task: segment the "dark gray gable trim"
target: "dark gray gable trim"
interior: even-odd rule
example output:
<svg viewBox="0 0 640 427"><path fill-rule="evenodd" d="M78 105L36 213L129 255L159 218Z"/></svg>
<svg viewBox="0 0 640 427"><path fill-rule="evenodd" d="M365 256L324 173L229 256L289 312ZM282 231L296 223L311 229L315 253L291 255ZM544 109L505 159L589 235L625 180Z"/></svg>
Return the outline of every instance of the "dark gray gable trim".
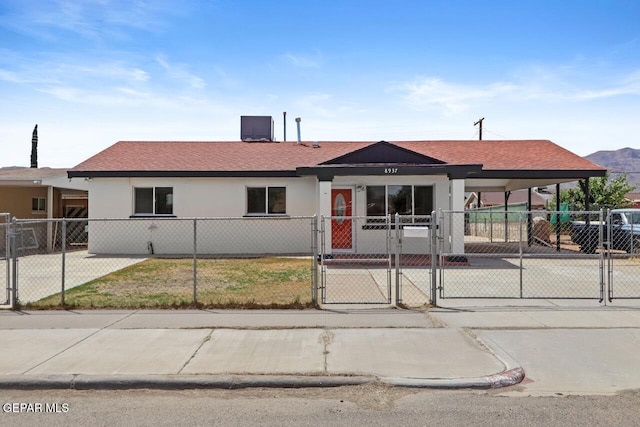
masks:
<svg viewBox="0 0 640 427"><path fill-rule="evenodd" d="M323 165L315 167L301 167L297 169L298 176L316 176L320 180L331 180L336 176L355 176L359 175L370 176L395 176L418 175L446 175L451 179L463 179L477 176L481 173L482 165L415 165L387 164L373 165L370 164L366 165Z"/></svg>
<svg viewBox="0 0 640 427"><path fill-rule="evenodd" d="M68 178L75 178L79 177L92 178L144 178L148 177L157 178L173 178L216 177L262 177L266 178L277 177L298 177L296 171L68 171Z"/></svg>
<svg viewBox="0 0 640 427"><path fill-rule="evenodd" d="M606 170L484 170L473 177L476 178L484 178L488 179L492 178L503 179L531 179L548 178L569 179L573 179L577 180L594 177L604 177L606 174Z"/></svg>
<svg viewBox="0 0 640 427"><path fill-rule="evenodd" d="M373 144L324 162L320 165L358 164L402 164L425 165L437 165L446 164L443 161L424 155L415 152L384 141L380 141Z"/></svg>

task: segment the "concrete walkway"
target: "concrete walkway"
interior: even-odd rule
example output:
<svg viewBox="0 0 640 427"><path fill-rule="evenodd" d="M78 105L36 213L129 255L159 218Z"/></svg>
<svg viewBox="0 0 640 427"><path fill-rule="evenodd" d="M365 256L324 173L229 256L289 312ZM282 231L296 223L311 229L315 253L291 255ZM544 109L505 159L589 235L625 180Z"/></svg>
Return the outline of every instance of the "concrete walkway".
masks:
<svg viewBox="0 0 640 427"><path fill-rule="evenodd" d="M410 311L381 309L344 311L164 311L0 312L0 388L21 387L105 388L124 387L197 387L296 386L330 386L378 381L399 385L430 387L475 387L486 388L504 385L503 372L513 370L511 382L516 384L522 377L514 364L495 355L475 339L459 328L443 328L433 322L427 313Z"/></svg>
<svg viewBox="0 0 640 427"><path fill-rule="evenodd" d="M535 306L478 305L465 301L423 312L393 309L280 311L276 310L110 311L46 311L20 312L0 311L0 388L156 388L321 387L378 382L401 386L441 388L494 388L517 385L503 389L503 393L517 395L578 394L613 394L623 390L640 388L640 370L636 367L640 350L640 307L636 305L591 307L548 301Z"/></svg>

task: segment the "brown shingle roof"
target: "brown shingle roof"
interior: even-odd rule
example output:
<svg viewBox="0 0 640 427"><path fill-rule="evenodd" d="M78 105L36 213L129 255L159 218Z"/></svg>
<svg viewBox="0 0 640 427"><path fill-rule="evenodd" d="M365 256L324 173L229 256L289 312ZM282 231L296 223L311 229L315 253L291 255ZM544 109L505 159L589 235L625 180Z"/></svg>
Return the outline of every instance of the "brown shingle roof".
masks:
<svg viewBox="0 0 640 427"><path fill-rule="evenodd" d="M144 141L121 141L72 168L71 173L94 172L159 171L171 172L185 171L294 171L299 167L311 167L375 143L371 142L319 142L320 148L313 148L311 143L282 142L278 143L218 142ZM586 170L601 171L603 168L547 140L489 141L400 141L391 143L412 151L441 160L451 165L482 164L484 170Z"/></svg>

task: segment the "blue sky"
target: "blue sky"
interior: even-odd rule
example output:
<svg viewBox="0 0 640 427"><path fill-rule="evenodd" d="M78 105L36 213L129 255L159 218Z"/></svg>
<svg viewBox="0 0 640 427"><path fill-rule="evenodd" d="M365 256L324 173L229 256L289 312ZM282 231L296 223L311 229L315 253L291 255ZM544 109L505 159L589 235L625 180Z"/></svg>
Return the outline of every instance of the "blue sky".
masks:
<svg viewBox="0 0 640 427"><path fill-rule="evenodd" d="M483 139L549 139L579 155L628 147L640 149L640 1L508 0L338 1L268 0L150 1L76 0L47 1L0 0L0 166L29 166L33 126L39 124L39 166L71 167L120 140L239 140L240 115L273 115L277 139L283 140L282 112L287 110L287 140L296 139L295 117L301 117L302 140L369 140L478 139L478 127L472 124L484 116Z"/></svg>

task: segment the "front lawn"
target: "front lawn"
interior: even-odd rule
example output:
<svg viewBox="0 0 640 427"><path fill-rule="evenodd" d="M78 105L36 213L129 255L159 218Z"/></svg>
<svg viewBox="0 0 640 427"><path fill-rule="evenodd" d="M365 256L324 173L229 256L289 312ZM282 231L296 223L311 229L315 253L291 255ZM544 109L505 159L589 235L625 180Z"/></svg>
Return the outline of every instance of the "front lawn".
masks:
<svg viewBox="0 0 640 427"><path fill-rule="evenodd" d="M312 305L312 261L308 258L259 258L237 259L198 259L196 266L197 285L195 293L198 302L194 304L194 274L193 259L168 259L154 258L119 270L69 290L65 294L65 308L83 309L96 308L232 308L304 308ZM60 308L61 296L56 294L35 302L22 305L23 309L41 309Z"/></svg>

